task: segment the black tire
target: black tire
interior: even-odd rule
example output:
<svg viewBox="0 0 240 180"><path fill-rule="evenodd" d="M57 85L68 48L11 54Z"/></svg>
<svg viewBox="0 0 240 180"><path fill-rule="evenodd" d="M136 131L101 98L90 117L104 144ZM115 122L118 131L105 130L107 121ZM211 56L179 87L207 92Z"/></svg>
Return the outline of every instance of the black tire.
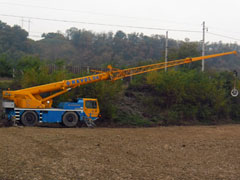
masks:
<svg viewBox="0 0 240 180"><path fill-rule="evenodd" d="M21 121L24 126L34 126L36 125L38 121L38 117L36 113L33 111L26 111L22 114L21 119Z"/></svg>
<svg viewBox="0 0 240 180"><path fill-rule="evenodd" d="M62 119L62 123L67 127L75 127L78 123L79 119L78 115L74 112L67 112L63 115Z"/></svg>

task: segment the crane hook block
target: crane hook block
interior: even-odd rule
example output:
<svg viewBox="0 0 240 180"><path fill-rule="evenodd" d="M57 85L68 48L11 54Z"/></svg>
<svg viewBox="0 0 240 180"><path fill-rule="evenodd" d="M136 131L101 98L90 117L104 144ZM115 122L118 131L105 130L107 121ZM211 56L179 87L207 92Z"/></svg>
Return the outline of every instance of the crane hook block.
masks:
<svg viewBox="0 0 240 180"><path fill-rule="evenodd" d="M237 97L239 93L237 89L235 87L233 90L232 88L231 94L233 97Z"/></svg>

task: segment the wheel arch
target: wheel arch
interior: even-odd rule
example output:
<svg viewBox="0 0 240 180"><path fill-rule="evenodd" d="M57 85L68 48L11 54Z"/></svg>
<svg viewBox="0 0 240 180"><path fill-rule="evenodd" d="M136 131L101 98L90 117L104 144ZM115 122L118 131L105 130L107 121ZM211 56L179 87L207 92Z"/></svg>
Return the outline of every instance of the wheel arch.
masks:
<svg viewBox="0 0 240 180"><path fill-rule="evenodd" d="M35 126L39 121L39 114L34 110L25 110L21 113L20 114L20 119L21 123L22 123L26 126ZM27 120L23 118L28 114L29 114L29 113L33 115L33 118L36 118L34 122L31 122L34 124L29 123L31 124L25 124Z"/></svg>
<svg viewBox="0 0 240 180"><path fill-rule="evenodd" d="M63 119L63 117L66 113L71 112L75 113L78 117L78 120L80 120L80 116L81 117L77 111L65 111L61 116L61 123Z"/></svg>
<svg viewBox="0 0 240 180"><path fill-rule="evenodd" d="M62 114L61 123L67 127L76 127L79 121L80 121L80 117L78 113L75 111L66 111ZM71 116L72 115L74 116Z"/></svg>

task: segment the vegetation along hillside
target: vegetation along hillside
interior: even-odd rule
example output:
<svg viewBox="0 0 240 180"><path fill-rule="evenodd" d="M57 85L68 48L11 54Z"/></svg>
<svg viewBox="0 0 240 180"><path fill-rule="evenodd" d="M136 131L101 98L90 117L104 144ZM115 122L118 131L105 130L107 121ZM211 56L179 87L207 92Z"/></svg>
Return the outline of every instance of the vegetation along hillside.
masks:
<svg viewBox="0 0 240 180"><path fill-rule="evenodd" d="M217 58L213 60L206 60L206 71L202 74L200 63L195 63L169 69L167 73L160 71L134 77L132 81L128 79L122 81L120 80L114 83L110 82L102 82L83 86L57 98L55 104L61 101L68 100L78 97L87 97L98 98L103 118L100 124L105 125L120 125L143 126L193 124L211 124L231 122L236 122L240 121L240 99L230 97L230 91L233 87L234 78L231 71L234 69L240 71L240 62L237 56L232 55ZM114 67L121 68L131 67L163 61L164 57L165 37L161 35L157 35L147 36L143 34L135 33L127 34L121 31L115 33L96 33L82 29L72 28L68 29L65 34L57 33L51 33L43 34L43 39L38 41L28 39L28 33L24 30L17 26L12 27L0 21L0 88L5 89L9 87L16 89L28 87L80 76L86 75L89 71L78 71L74 73L65 67L72 65L81 67L86 66L97 68L105 68L107 64L112 64ZM201 42L192 42L187 39L184 41L178 41L170 38L169 43L169 59L173 60L188 57L201 56L200 46ZM206 50L206 54L211 54L236 50L240 48L237 44L226 44L219 42L217 43L207 43ZM48 68L54 65L54 68Z"/></svg>

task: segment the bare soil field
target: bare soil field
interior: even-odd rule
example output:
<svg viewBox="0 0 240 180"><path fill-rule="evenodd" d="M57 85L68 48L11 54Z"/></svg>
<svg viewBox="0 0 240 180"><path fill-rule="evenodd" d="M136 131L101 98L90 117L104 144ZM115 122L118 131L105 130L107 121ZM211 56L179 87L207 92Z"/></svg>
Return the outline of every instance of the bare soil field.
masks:
<svg viewBox="0 0 240 180"><path fill-rule="evenodd" d="M240 179L240 125L226 125L224 126L199 126L177 127L139 128L97 128L93 129L83 128L47 128L43 127L23 128L16 127L4 128L0 128L0 180L14 180L16 179L29 180L67 179L99 179L103 180L112 179L141 179L154 180L165 179L169 180L176 179L212 179Z"/></svg>

